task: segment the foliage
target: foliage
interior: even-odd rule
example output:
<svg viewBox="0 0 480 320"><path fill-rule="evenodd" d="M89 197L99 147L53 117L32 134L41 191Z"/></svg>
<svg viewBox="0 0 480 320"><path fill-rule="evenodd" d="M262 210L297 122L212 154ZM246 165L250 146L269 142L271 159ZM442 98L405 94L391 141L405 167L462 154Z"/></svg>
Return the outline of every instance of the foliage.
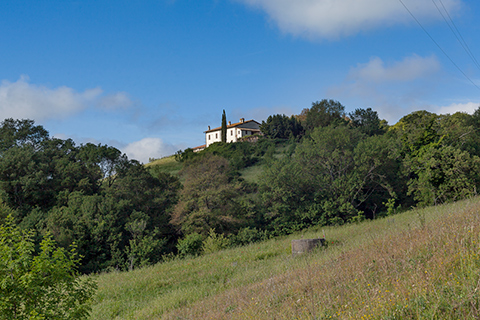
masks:
<svg viewBox="0 0 480 320"><path fill-rule="evenodd" d="M342 224L359 218L362 214L361 208L367 209L364 204L374 193L392 193L393 189L383 174L391 163L392 155L389 151L390 146L387 140L375 137L367 139L357 129L353 129L346 126L329 127L323 128L319 127L312 132L311 139L306 139L299 144L291 158L287 157L274 161L270 168L265 169L261 181L262 197L268 211L267 217L272 220L272 226L280 233L290 232L301 229L313 224Z"/></svg>
<svg viewBox="0 0 480 320"><path fill-rule="evenodd" d="M439 115L439 135L443 137L443 143L446 145L450 145L463 151L466 151L472 155L480 156L480 127L476 127L476 123L473 119L475 115L470 115L462 112L458 112L451 115Z"/></svg>
<svg viewBox="0 0 480 320"><path fill-rule="evenodd" d="M212 144L207 148L199 152L195 152L191 149L187 149L184 151L178 151L175 156L176 161L181 163L182 166L188 166L190 162L195 162L197 158L207 157L211 155L215 155L227 159L232 170L241 170L248 167L253 166L261 162L265 157L266 152L271 149L275 150L275 145L279 143L283 143L285 139L268 139L261 136L257 141L253 142L245 141L239 141L235 143L225 143L217 142ZM156 171L153 166L150 170L151 172Z"/></svg>
<svg viewBox="0 0 480 320"><path fill-rule="evenodd" d="M214 229L210 229L210 230L207 237L202 243L202 251L205 253L211 253L219 251L228 248L231 244L229 239L222 234L217 234Z"/></svg>
<svg viewBox="0 0 480 320"><path fill-rule="evenodd" d="M42 142L48 139L49 135L47 131L41 126L35 126L33 120L26 119L22 120L15 120L11 118L7 118L1 123L0 130L0 154L11 148L17 146L29 145L35 150L39 148Z"/></svg>
<svg viewBox="0 0 480 320"><path fill-rule="evenodd" d="M179 255L184 257L190 255L196 255L200 254L202 248L203 242L203 236L195 232L193 233L187 234L184 238L179 240L177 244L177 248L178 252Z"/></svg>
<svg viewBox="0 0 480 320"><path fill-rule="evenodd" d="M185 176L184 188L180 192L180 199L172 215L172 223L178 227L185 234L187 234L195 232L206 236L211 228L223 233L228 234L234 232L244 225L250 213L248 209L240 200L241 196L249 192L247 184L231 177L229 165L226 159L217 156L210 155L200 158L198 158L183 169L181 174Z"/></svg>
<svg viewBox="0 0 480 320"><path fill-rule="evenodd" d="M188 148L184 150L185 151L180 150L176 152L175 156L175 160L179 162L183 162L193 158L195 157L195 153L192 148Z"/></svg>
<svg viewBox="0 0 480 320"><path fill-rule="evenodd" d="M221 126L221 142L226 143L227 141L227 121L226 117L225 110L223 110Z"/></svg>
<svg viewBox="0 0 480 320"><path fill-rule="evenodd" d="M425 111L416 111L401 118L395 125L390 128L391 132L395 134L402 142L402 149L401 151L403 156L410 154L414 156L418 153L421 148L432 143L437 143L443 138L440 134L438 118L436 114Z"/></svg>
<svg viewBox="0 0 480 320"><path fill-rule="evenodd" d="M407 186L407 179L402 174L402 159L400 156L401 142L389 134L367 137L360 142L355 149L355 160L358 171L366 173L363 187L356 201L359 210L363 211L368 219L372 219L379 217L378 213L387 210L385 200L393 198L407 206L414 203L406 194Z"/></svg>
<svg viewBox="0 0 480 320"><path fill-rule="evenodd" d="M84 280L79 278L75 269L79 264L79 259L74 245L69 252L56 246L55 242L49 234L44 237L40 245L40 251L36 254L33 238L33 233L20 230L14 223L11 215L0 228L0 318L5 319L78 319L87 317L91 309L91 299L96 289L96 285L91 278Z"/></svg>
<svg viewBox="0 0 480 320"><path fill-rule="evenodd" d="M336 125L345 123L345 108L340 102L332 100L322 99L324 100L313 102L311 107L307 112L306 110L305 121L303 125L306 131L310 134L316 127L326 127L330 125Z"/></svg>
<svg viewBox="0 0 480 320"><path fill-rule="evenodd" d="M368 136L383 134L385 133L386 129L379 118L377 112L369 108L365 109L357 108L355 111L348 114L351 124L354 128L358 128L361 132Z"/></svg>
<svg viewBox="0 0 480 320"><path fill-rule="evenodd" d="M134 211L129 218L129 222L126 223L126 228L131 235L128 246L125 247L128 269L128 270L132 270L136 267L142 267L151 264L151 259L155 260L154 255L158 256L161 249L166 244L166 239L158 239L158 228L156 228L152 231L148 231L147 227L150 217L143 213Z"/></svg>
<svg viewBox="0 0 480 320"><path fill-rule="evenodd" d="M0 224L6 223L5 222L8 216L15 216L15 210L12 209L0 200Z"/></svg>
<svg viewBox="0 0 480 320"><path fill-rule="evenodd" d="M78 152L78 159L86 164L93 172L97 172L100 176L102 183L111 186L114 182L117 175L116 169L128 160L126 155L122 155L121 151L113 147L105 145L95 145L91 143L89 143L80 146Z"/></svg>
<svg viewBox="0 0 480 320"><path fill-rule="evenodd" d="M455 148L451 146L442 146L431 145L421 149L416 157L407 157L406 162L406 167L415 174L415 177L409 181L409 193L413 193L420 206L436 205L461 199L476 195L476 189L480 182L480 178L477 173L480 169L480 158L476 156L472 156L468 153Z"/></svg>
<svg viewBox="0 0 480 320"><path fill-rule="evenodd" d="M78 242L79 252L85 257L84 262L80 270L87 273L112 268L117 269L132 268L149 263L159 262L162 253L168 250L168 246L172 246L175 239L175 234L169 223L170 216L169 211L177 201L177 190L181 187L178 179L164 173L159 173L155 178L138 162L134 161L123 164L123 168L117 168L117 176L113 184L109 187L105 187L103 194L88 195L78 192L69 193L66 201L63 205L54 207L48 214L46 220L46 229L51 231L60 244L65 247L69 245L74 241Z"/></svg>
<svg viewBox="0 0 480 320"><path fill-rule="evenodd" d="M211 145L206 149L199 154L200 157L209 157L210 155L214 155L222 157L228 160L230 165L234 170L238 170L252 165L259 161L259 153L257 152L257 148L256 143L244 142L237 142L235 143L215 143Z"/></svg>
<svg viewBox="0 0 480 320"><path fill-rule="evenodd" d="M180 184L177 178L165 173L153 171L149 172L145 167L136 161L130 160L116 148L91 144L76 146L72 140L65 140L48 137L48 131L28 120L16 121L7 118L0 129L4 148L0 160L0 200L4 207L0 219L5 217L5 213L13 214L18 225L25 229L35 228L36 233L51 232L52 236L62 247L67 248L75 242L78 244L78 252L85 257L78 269L82 272L95 272L109 268L124 269L157 262L163 253L174 248L176 235L169 222L171 209L177 201ZM132 227L138 214L146 228L140 233L132 232Z"/></svg>
<svg viewBox="0 0 480 320"><path fill-rule="evenodd" d="M101 177L96 170L91 170L87 164L78 158L78 151L71 140L49 139L41 142L41 147L38 151L30 144L12 147L4 152L0 166L0 188L3 192L3 199L7 205L22 212L26 212L36 207L46 210L50 209L60 200L59 195L66 192L82 191L86 194L92 194L98 191L99 186L98 182Z"/></svg>
<svg viewBox="0 0 480 320"><path fill-rule="evenodd" d="M246 227L239 230L237 234L231 237L231 244L239 246L266 240L268 239L268 235L266 231L265 230L261 230L257 228Z"/></svg>
<svg viewBox="0 0 480 320"><path fill-rule="evenodd" d="M295 138L302 136L304 133L303 127L300 122L294 116L288 117L284 115L276 114L278 115L269 116L266 122L262 121L260 128L265 137L273 139L288 139L292 137Z"/></svg>
<svg viewBox="0 0 480 320"><path fill-rule="evenodd" d="M129 159L116 148L88 143L77 147L72 140L50 138L47 131L30 120L5 120L0 127L0 222L11 213L20 229L35 229L34 239L38 245L40 235L49 232L60 246L67 248L75 242L83 259L78 269L83 273L111 270L135 269L158 262L165 256L178 252L200 252L201 248L182 250L188 235L196 234L215 243L209 235L212 228L218 238L224 237L233 245L247 244L276 235L290 233L317 225L340 225L397 213L399 205L403 208L455 201L475 195L480 182L479 168L480 144L479 110L471 116L465 113L438 115L425 111L417 111L405 116L396 124L390 127L371 109L357 109L346 116L345 107L336 101L324 99L313 103L298 116L272 115L261 126L265 135L254 142L215 143L197 154L191 148L179 152L161 167L152 163L146 166Z"/></svg>

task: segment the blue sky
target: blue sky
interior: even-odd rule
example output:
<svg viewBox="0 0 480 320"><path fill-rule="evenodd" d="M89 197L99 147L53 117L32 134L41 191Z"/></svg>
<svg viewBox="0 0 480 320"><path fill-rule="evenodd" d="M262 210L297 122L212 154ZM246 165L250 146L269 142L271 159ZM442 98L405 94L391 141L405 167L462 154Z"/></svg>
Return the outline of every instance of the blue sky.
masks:
<svg viewBox="0 0 480 320"><path fill-rule="evenodd" d="M391 124L410 112L423 109L438 113L473 112L480 104L480 66L463 48L439 12L437 6L449 22L451 18L474 58L480 60L480 3L475 0L198 0L88 1L0 0L0 118L28 118L43 126L55 137L72 139L78 144L89 142L113 145L140 162L173 154L178 150L203 144L206 126L219 126L224 108L228 119L235 123L239 118L254 119L260 122L272 114L298 114L313 102L324 98L339 100L349 111L370 107ZM421 28L404 7L402 2L426 30Z"/></svg>

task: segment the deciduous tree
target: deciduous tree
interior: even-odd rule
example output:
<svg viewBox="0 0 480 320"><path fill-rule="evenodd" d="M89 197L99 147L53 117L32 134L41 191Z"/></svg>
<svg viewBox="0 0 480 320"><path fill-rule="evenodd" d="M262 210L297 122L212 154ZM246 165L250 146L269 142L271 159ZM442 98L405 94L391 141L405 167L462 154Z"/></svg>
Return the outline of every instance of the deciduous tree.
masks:
<svg viewBox="0 0 480 320"><path fill-rule="evenodd" d="M273 139L283 139L296 138L304 134L304 129L300 122L294 116L288 117L285 115L276 114L278 115L269 116L266 122L262 121L260 128L265 137Z"/></svg>
<svg viewBox="0 0 480 320"><path fill-rule="evenodd" d="M194 159L187 167L182 170L181 174L185 179L184 186L180 193L180 199L172 215L172 223L180 229L183 234L197 233L206 236L210 229L214 229L218 232L228 234L236 231L244 225L245 227L246 219L250 213L245 205L242 204L241 197L248 192L248 186L244 183L237 181L230 175L231 171L227 160L221 157L208 154L204 157Z"/></svg>
<svg viewBox="0 0 480 320"><path fill-rule="evenodd" d="M477 189L480 184L480 178L478 174L480 170L480 158L476 156L471 156L468 152L462 151L451 146L441 146L433 144L432 145L422 148L415 157L411 156L407 156L405 163L408 170L414 173L414 177L410 178L408 192L414 196L420 206L435 205L463 199L477 194Z"/></svg>
<svg viewBox="0 0 480 320"><path fill-rule="evenodd" d="M320 127L325 127L331 125L335 125L345 123L345 108L340 102L332 100L323 99L323 100L312 103L312 107L306 112L306 117L304 126L307 133L311 133L315 128Z"/></svg>
<svg viewBox="0 0 480 320"><path fill-rule="evenodd" d="M353 112L349 113L350 122L352 126L359 129L363 133L369 136L377 135L385 133L386 129L379 118L377 112L370 108L364 109L358 108Z"/></svg>

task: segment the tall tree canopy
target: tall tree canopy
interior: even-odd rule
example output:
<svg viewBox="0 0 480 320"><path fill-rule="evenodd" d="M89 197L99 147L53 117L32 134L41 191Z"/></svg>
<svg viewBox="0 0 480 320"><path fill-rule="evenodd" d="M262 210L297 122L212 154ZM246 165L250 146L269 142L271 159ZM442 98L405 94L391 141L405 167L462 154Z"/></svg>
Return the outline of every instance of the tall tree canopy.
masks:
<svg viewBox="0 0 480 320"><path fill-rule="evenodd" d="M180 200L176 206L172 216L172 223L178 227L182 233L187 234L195 232L206 236L211 228L217 232L229 234L238 231L241 227L246 225L248 216L252 214L249 210L247 204L242 201L243 196L250 191L247 184L232 177L230 167L228 161L221 157L208 154L204 157L195 159L188 166L183 169L181 173L185 178L184 186L180 193Z"/></svg>
<svg viewBox="0 0 480 320"><path fill-rule="evenodd" d="M365 140L365 136L357 129L351 128L345 125L333 126L319 127L312 132L310 139L303 140L296 149L291 158L284 157L274 162L270 167L265 169L261 179L262 196L269 211L267 215L272 219L272 226L281 233L303 228L312 224L333 224L344 223L363 215L362 208L367 208L362 204L375 192L388 192L390 186L381 173L390 155L388 151L388 143Z"/></svg>
<svg viewBox="0 0 480 320"><path fill-rule="evenodd" d="M0 143L3 147L0 159L0 203L10 209L18 224L25 228L34 228L38 233L51 232L55 239L65 248L77 241L79 253L85 257L80 268L81 272L94 272L110 267L122 269L128 265L131 268L141 264L158 261L169 246L174 247L175 234L174 229L169 223L170 211L178 199L177 190L181 187L178 179L167 174L160 173L150 174L143 165L134 160L130 160L116 148L91 144L76 146L72 140L49 138L47 131L30 120L18 120L6 119L0 128Z"/></svg>
<svg viewBox="0 0 480 320"><path fill-rule="evenodd" d="M15 146L22 146L27 144L32 146L35 149L39 148L41 143L49 138L48 132L41 126L36 126L33 120L26 119L22 120L15 120L11 118L3 120L0 126L0 153L2 153L8 149Z"/></svg>
<svg viewBox="0 0 480 320"><path fill-rule="evenodd" d="M312 103L312 106L306 113L304 126L306 131L310 133L317 127L325 127L333 124L334 125L345 123L345 108L340 102L332 100L323 99L323 100Z"/></svg>
<svg viewBox="0 0 480 320"><path fill-rule="evenodd" d="M352 126L359 129L360 131L368 136L383 134L386 130L385 126L379 118L377 112L369 108L365 109L357 108L355 111L348 114Z"/></svg>
<svg viewBox="0 0 480 320"><path fill-rule="evenodd" d="M262 120L262 124L260 125L260 129L264 136L273 139L284 139L295 138L304 135L304 130L302 125L298 119L292 116L290 118L285 115L276 114L278 115L269 116L266 122Z"/></svg>

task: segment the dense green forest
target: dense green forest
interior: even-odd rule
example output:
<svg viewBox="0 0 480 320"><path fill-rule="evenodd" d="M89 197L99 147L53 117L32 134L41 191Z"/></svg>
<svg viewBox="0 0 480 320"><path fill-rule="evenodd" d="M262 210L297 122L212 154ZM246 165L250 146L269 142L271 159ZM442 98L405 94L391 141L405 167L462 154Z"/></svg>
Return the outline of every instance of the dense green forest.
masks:
<svg viewBox="0 0 480 320"><path fill-rule="evenodd" d="M256 142L216 143L196 154L190 149L178 152L175 157L181 170L174 174L165 171L162 166L144 165L129 159L116 148L104 145L85 144L77 145L71 140L64 140L50 137L48 131L31 120L5 119L0 127L0 222L4 222L10 214L21 229L32 230L37 243L48 233L62 247L67 248L74 242L82 258L80 272L85 273L113 270L128 270L162 261L177 255L194 255L287 234L316 225L338 225L386 216L413 207L443 204L475 195L480 182L480 108L473 114L439 115L425 111L417 111L405 116L392 126L379 118L377 112L369 108L347 113L340 102L322 99L295 116L271 115L261 126L262 135ZM242 173L251 168L262 168L254 179L245 179Z"/></svg>

